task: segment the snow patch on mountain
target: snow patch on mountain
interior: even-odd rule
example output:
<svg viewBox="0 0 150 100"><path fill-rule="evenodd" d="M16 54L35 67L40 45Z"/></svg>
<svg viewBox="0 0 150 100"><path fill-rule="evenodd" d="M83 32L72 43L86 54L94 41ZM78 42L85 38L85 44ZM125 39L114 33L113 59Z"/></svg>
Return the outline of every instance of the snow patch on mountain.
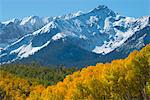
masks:
<svg viewBox="0 0 150 100"><path fill-rule="evenodd" d="M10 20L3 22L0 23L7 25L10 23L19 23L21 21L18 19L14 18L11 20Z"/></svg>
<svg viewBox="0 0 150 100"><path fill-rule="evenodd" d="M51 38L54 40L58 40L63 38L67 36L66 35L62 33L58 33Z"/></svg>
<svg viewBox="0 0 150 100"><path fill-rule="evenodd" d="M31 42L29 45L23 45L17 49L10 52L10 54L12 54L17 53L18 55L19 60L21 58L25 58L31 55L32 55L39 50L47 46L50 42L51 41L46 41L48 42L43 45L44 46L38 47L33 47Z"/></svg>
<svg viewBox="0 0 150 100"><path fill-rule="evenodd" d="M41 18L37 16L31 16L24 18L20 20L14 20L3 23L0 23L0 36L2 31L2 37L5 32L2 28L6 28L10 33L14 33L15 31L18 36L17 32L25 33L25 34L13 39L7 39L11 44L0 51L0 58L3 58L7 63L10 60L6 61L5 57L10 57L12 61L19 59L26 58L30 57L28 56L33 56L39 53L39 51L43 49L46 50L52 47L50 46L57 45L61 44L61 46L66 48L68 48L64 45L71 44L76 47L91 53L95 55L105 55L112 52L116 49L120 47L129 39L135 35L139 35L137 33L146 27L150 26L150 18L148 17L137 18L125 17L117 14L112 11L105 6L98 6L98 7L87 13L78 12L76 13L72 13L67 15L55 17L49 17ZM140 47L145 44L142 42L148 33L144 33L146 34L140 38L139 39L140 43L137 43ZM13 41L9 41L12 40L16 42L12 43L11 42ZM0 47L2 44L6 44L4 43L0 43ZM4 41L1 38L0 39L0 41ZM46 51L50 54L51 52ZM58 49L54 47L53 49ZM73 48L69 48L69 50L72 49ZM70 53L73 54L73 52Z"/></svg>
<svg viewBox="0 0 150 100"><path fill-rule="evenodd" d="M132 36L133 36L134 33L137 32L145 27L149 25L149 17L144 17L137 19L128 17L121 19L120 20L113 23L112 24L109 20L109 16L108 18L106 18L104 27L104 31L105 29L107 33L108 30L110 34L113 31L115 31L115 35L113 36L109 35L112 36L109 38L113 37L113 39L109 39L111 40L107 42L100 46L97 46L91 51L94 52L98 54L102 54L101 53L104 55L111 52L111 51L116 50L114 49L122 45L126 40ZM118 27L126 28L126 31L121 31L124 29L120 30L122 29L114 29L112 28L116 26L120 26Z"/></svg>

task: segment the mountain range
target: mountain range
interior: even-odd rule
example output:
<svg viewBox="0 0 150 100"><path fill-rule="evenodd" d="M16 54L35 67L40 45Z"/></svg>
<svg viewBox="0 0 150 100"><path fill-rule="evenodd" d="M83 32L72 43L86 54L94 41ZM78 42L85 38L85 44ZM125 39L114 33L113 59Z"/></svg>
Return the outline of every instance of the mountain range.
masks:
<svg viewBox="0 0 150 100"><path fill-rule="evenodd" d="M21 19L14 19L4 22L0 22L0 64L13 63L26 63L37 62L43 65L64 65L68 67L71 66L84 67L82 66L93 65L99 62L109 62L113 60L127 57L129 53L135 50L139 50L146 45L150 43L150 16L144 16L140 18L135 18L122 16L116 13L104 5L101 5L86 13L80 11L76 13L73 13L62 16L54 17L45 17L41 18L37 16L31 16Z"/></svg>

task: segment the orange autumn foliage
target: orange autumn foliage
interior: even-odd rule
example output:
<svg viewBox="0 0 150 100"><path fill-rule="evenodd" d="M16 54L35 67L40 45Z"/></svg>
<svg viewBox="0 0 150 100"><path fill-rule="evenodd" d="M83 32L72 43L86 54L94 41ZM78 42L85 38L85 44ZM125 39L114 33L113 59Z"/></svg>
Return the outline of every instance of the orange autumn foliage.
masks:
<svg viewBox="0 0 150 100"><path fill-rule="evenodd" d="M150 45L147 45L147 46L140 51L141 52L135 51L129 55L126 59L115 60L110 63L103 64L101 63L96 64L96 66L90 66L86 68L84 68L80 71L75 72L71 75L69 75L61 82L57 83L57 85L51 86L49 86L41 92L40 99L41 100L93 100L102 100L106 99L107 100L111 99L116 100L122 100L139 99L143 99L147 100L150 99ZM33 94L33 92L31 92L29 98L32 100L34 99L36 94Z"/></svg>

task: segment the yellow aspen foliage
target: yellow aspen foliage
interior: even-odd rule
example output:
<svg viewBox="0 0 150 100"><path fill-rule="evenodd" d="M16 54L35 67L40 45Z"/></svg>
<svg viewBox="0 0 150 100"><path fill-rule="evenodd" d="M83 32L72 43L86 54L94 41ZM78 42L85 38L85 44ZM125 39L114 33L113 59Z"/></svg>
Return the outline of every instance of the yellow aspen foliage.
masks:
<svg viewBox="0 0 150 100"><path fill-rule="evenodd" d="M30 92L31 92L33 87L32 86L27 80L23 79L22 79L11 74L4 71L1 71L0 74L0 91L3 91L3 99L6 100L23 100L27 97L29 96ZM0 95L1 97L1 93Z"/></svg>
<svg viewBox="0 0 150 100"><path fill-rule="evenodd" d="M150 99L150 45L148 45L140 51L135 51L129 55L126 59L115 60L110 63L103 64L101 63L96 64L96 66L90 66L86 68L84 68L80 71L75 72L71 75L69 75L61 82L53 86L49 86L43 91L42 92L42 99L45 100L129 100L133 99L146 100ZM34 94L31 98L31 99L34 98Z"/></svg>
<svg viewBox="0 0 150 100"><path fill-rule="evenodd" d="M145 46L141 51L134 51L127 57L128 58L115 60L110 63L104 63L106 64L98 63L94 66L89 66L73 73L73 74L67 76L64 80L59 82L55 85L47 86L40 85L35 82L31 82L28 80L19 77L5 71L4 70L0 71L0 99L9 100L26 100L24 99L31 100L150 100L150 45ZM49 75L44 77L44 78L48 79ZM47 80L45 84L48 84Z"/></svg>
<svg viewBox="0 0 150 100"><path fill-rule="evenodd" d="M41 85L40 85L33 87L32 93L31 91L30 93L30 97L27 98L27 100L31 100L29 99L32 98L32 100L41 100L42 99L41 96L42 92L45 88Z"/></svg>

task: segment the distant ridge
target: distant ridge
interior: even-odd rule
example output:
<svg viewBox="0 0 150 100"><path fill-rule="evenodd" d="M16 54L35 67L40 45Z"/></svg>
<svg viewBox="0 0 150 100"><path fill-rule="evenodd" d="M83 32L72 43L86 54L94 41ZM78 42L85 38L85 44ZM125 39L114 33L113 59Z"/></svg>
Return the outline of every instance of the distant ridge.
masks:
<svg viewBox="0 0 150 100"><path fill-rule="evenodd" d="M107 7L103 5L99 5L99 6L95 8L87 13L84 13L80 11L76 13L63 16L55 17L51 17L41 18L37 16L31 16L21 19L15 19L5 22L0 22L0 47L2 48L0 51L0 63L2 64L14 62L29 63L32 61L39 62L40 64L47 65L51 64L54 65L78 66L80 67L97 63L98 62L108 62L114 59L117 59L127 57L128 54L134 50L140 50L144 46L150 42L150 16L140 17L142 18L137 18L125 17L117 14Z"/></svg>

